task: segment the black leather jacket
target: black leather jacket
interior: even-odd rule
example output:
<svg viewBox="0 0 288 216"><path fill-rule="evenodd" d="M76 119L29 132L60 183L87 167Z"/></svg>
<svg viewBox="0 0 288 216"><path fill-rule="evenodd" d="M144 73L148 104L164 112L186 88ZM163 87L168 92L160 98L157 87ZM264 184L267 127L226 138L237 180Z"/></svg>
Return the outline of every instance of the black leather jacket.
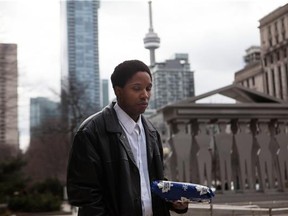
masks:
<svg viewBox="0 0 288 216"><path fill-rule="evenodd" d="M91 116L83 122L75 136L70 153L67 176L67 184L68 200L72 205L80 207L77 215L84 216L100 216L104 215L115 216L142 216L141 199L140 175L133 157L132 151L124 132L121 127L118 121L117 116L113 108L114 102L101 111ZM159 134L153 126L142 116L142 120L146 135L148 165L150 181L158 179L163 179L162 146ZM164 201L152 195L153 216L165 216L170 215L171 204Z"/></svg>

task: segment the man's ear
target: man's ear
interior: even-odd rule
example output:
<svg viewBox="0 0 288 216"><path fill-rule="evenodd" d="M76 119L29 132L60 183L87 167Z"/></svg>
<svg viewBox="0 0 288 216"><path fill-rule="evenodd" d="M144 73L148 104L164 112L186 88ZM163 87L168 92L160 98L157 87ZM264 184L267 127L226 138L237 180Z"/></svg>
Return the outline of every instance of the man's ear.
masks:
<svg viewBox="0 0 288 216"><path fill-rule="evenodd" d="M114 88L114 92L117 98L121 95L122 90L119 86L115 86Z"/></svg>

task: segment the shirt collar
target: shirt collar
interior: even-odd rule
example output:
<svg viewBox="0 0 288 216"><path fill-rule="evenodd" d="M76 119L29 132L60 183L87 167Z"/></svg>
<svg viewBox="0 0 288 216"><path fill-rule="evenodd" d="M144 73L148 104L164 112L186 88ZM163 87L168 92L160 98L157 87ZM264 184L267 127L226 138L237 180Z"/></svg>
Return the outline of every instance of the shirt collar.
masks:
<svg viewBox="0 0 288 216"><path fill-rule="evenodd" d="M142 124L141 115L139 117L137 122L136 122L119 106L117 102L114 107L114 109L117 115L119 121L122 127L124 127L126 131L130 134L134 131L137 125L140 127L138 128L142 128Z"/></svg>

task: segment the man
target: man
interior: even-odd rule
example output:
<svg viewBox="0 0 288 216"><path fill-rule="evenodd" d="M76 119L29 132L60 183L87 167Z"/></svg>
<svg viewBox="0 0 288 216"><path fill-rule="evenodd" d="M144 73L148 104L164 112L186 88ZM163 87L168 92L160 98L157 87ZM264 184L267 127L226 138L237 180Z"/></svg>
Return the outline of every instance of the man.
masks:
<svg viewBox="0 0 288 216"><path fill-rule="evenodd" d="M160 180L164 179L163 172L163 155L162 146L159 134L149 121L148 121L141 115L147 107L151 93L152 83L152 77L148 66L138 60L131 60L125 61L117 66L111 76L112 83L117 102L114 102L99 112L90 117L83 122L76 134L73 143L68 164L67 183L68 199L71 204L79 207L78 216L98 216L102 215L117 216L165 216L170 215L169 210L172 210L178 213L185 213L188 208L188 204L179 202L171 203L165 201L150 193L150 183L154 180Z"/></svg>

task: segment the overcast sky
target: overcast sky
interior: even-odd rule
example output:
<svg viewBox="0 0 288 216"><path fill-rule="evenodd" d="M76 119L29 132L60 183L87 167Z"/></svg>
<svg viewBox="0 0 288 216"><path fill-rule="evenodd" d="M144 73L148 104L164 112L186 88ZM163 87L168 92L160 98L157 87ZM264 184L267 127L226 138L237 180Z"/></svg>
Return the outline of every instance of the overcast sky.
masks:
<svg viewBox="0 0 288 216"><path fill-rule="evenodd" d="M161 41L160 48L156 50L156 61L161 62L171 58L176 53L188 53L191 68L195 73L195 89L196 95L228 85L232 83L235 72L239 70L244 66L243 57L247 48L252 45L260 45L259 20L273 10L288 3L284 0L152 0L153 12L153 26ZM21 143L22 147L27 145L29 126L29 97L45 96L56 99L60 88L60 26L59 21L60 13L58 0L0 0L0 43L18 43L19 79L20 83L19 90L19 112ZM148 0L112 0L101 0L99 14L99 50L101 78L109 78L115 66L126 59L140 59L149 65L149 52L144 48L143 39L149 28Z"/></svg>

